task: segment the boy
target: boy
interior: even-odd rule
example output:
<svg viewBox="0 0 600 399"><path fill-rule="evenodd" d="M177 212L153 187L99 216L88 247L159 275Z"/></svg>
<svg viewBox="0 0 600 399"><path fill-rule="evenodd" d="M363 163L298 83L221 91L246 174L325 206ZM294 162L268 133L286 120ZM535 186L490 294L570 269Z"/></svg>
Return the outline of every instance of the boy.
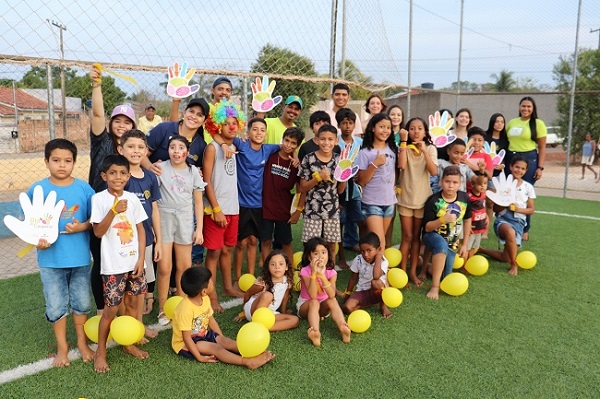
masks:
<svg viewBox="0 0 600 399"><path fill-rule="evenodd" d="M346 107L351 98L350 93L350 89L348 85L342 83L338 83L332 87L332 98L333 104L333 108L327 111L331 119L333 126L337 128L339 127L335 119L335 115L339 109ZM355 127L353 135L361 136L362 134L361 122L358 114L356 114Z"/></svg>
<svg viewBox="0 0 600 399"><path fill-rule="evenodd" d="M69 348L66 336L67 324L67 315L72 311L77 339L77 345L84 362L92 361L95 353L89 348L83 326L91 309L90 284L89 221L91 196L95 193L88 184L71 176L76 161L77 151L76 145L65 139L53 139L45 145L44 157L46 166L50 173L49 177L33 184L27 194L32 199L34 187L39 185L43 188L45 197L52 191L56 192L58 201L62 199L65 204L60 216L58 239L51 245L44 239L39 240L37 257L46 304L45 317L52 324L57 346L57 352L53 362L54 367L70 366L68 355Z"/></svg>
<svg viewBox="0 0 600 399"><path fill-rule="evenodd" d="M95 236L101 239L101 272L105 305L99 325L98 346L94 362L95 372L102 373L110 370L106 357L106 345L111 322L116 315L121 303L125 303L125 314L136 318L138 314L138 306L139 300L135 297L146 293L146 282L144 274L144 260L146 244L143 222L148 217L137 196L124 190L130 177L128 160L121 155L108 155L102 163L101 176L109 188L92 196L92 210L90 219ZM123 347L126 352L140 359L145 359L150 355L133 345Z"/></svg>
<svg viewBox="0 0 600 399"><path fill-rule="evenodd" d="M466 150L466 144L462 139L458 138L448 145L446 149L448 155L449 161L442 159L438 159L438 176L432 176L432 189L433 193L441 191L440 178L438 177L442 176L444 169L449 166L454 165L459 167L461 176L461 180L459 188L460 191L467 192L467 181L471 180L475 175L475 174L468 165L464 163L464 157Z"/></svg>
<svg viewBox="0 0 600 399"><path fill-rule="evenodd" d="M298 174L300 178L300 193L306 193L306 203L303 215L304 219L302 234L302 242L306 242L313 237L323 237L328 243L331 253L335 253L335 244L341 240L339 213L339 195L345 190L346 182L339 183L333 180L333 173L340 157L332 151L337 144L337 129L330 125L322 125L318 132L319 150L307 155L302 161Z"/></svg>
<svg viewBox="0 0 600 399"><path fill-rule="evenodd" d="M220 264L223 282L223 291L225 295L240 297L244 295L238 290L234 289L231 276L231 248L236 245L238 233L239 211L237 180L236 155L230 158L225 157L224 149L233 150L233 139L244 126L245 115L235 103L228 101L222 101L211 108L210 115L213 122L206 128L212 130L208 132L222 144L215 141L208 144L204 154L203 167L204 180L207 184L204 194L205 213L203 227L204 245L207 249L206 266L212 273L213 284L215 283L217 264ZM210 295L212 308L219 313L224 310L218 300L216 291L212 290Z"/></svg>
<svg viewBox="0 0 600 399"><path fill-rule="evenodd" d="M298 183L298 168L293 165L291 158L299 144L304 138L304 133L299 127L287 128L284 133L281 148L278 152L271 155L266 162L263 179L262 225L260 229L259 236L261 243L261 255L264 260L271 251L273 238L281 244L284 251L289 259L293 259L292 238L291 224L297 223L303 209L298 207L295 212L290 215L290 210L293 196L291 191Z"/></svg>
<svg viewBox="0 0 600 399"><path fill-rule="evenodd" d="M267 351L256 357L250 358L242 358L238 353L236 341L224 336L218 324L214 318L209 295L214 289L214 285L210 270L203 267L194 267L186 270L183 274L181 280L182 289L186 296L175 310L173 319L172 348L179 355L186 358L204 363L215 363L219 361L224 363L244 366L250 369L255 369L274 359L274 355Z"/></svg>
<svg viewBox="0 0 600 399"><path fill-rule="evenodd" d="M339 248L353 248L359 243L358 235L359 225L363 229L364 214L361 209L361 194L355 184L354 179L350 179L347 184L347 187L340 202L342 207L340 217L342 241ZM343 150L346 146L350 146L351 151L358 151L361 147L363 141L361 137L353 136L356 120L356 114L351 110L347 108L342 108L337 111L335 118L341 134L338 137L339 147ZM339 262L342 269L348 268L346 261L344 251L340 249L339 254Z"/></svg>
<svg viewBox="0 0 600 399"><path fill-rule="evenodd" d="M362 309L379 304L383 317L388 318L393 315L383 301L381 295L382 290L386 288L387 282L388 261L381 255L381 243L377 234L373 232L369 232L360 238L359 243L361 254L355 258L350 267L352 274L348 282L346 290L343 295L346 299L343 309L346 314L350 314L355 310ZM356 292L353 291L356 286Z"/></svg>
<svg viewBox="0 0 600 399"><path fill-rule="evenodd" d="M490 155L483 150L486 139L486 132L481 128L475 126L468 129L468 136L471 148L473 148L473 152L469 158L464 161L474 172L483 169L489 180L491 179L493 174L493 164Z"/></svg>
<svg viewBox="0 0 600 399"><path fill-rule="evenodd" d="M471 184L471 188L468 193L472 213L471 232L468 242L468 258L465 258L465 261L476 254L480 246L483 233L487 232L488 224L486 209L486 195L485 191L487 190L488 177L483 173L473 177Z"/></svg>
<svg viewBox="0 0 600 399"><path fill-rule="evenodd" d="M316 111L310 115L309 120L310 128L313 133L313 138L309 140L300 146L298 153L298 157L301 162L306 155L315 151L319 150L318 143L318 131L321 126L325 124L331 124L331 119L327 112L323 111Z"/></svg>
<svg viewBox="0 0 600 399"><path fill-rule="evenodd" d="M432 253L432 286L426 297L438 300L440 283L443 277L451 273L459 243L459 238L462 230L465 234L459 253L464 259L468 254L467 245L471 229L471 209L467 194L459 190L461 175L459 167L452 165L444 169L441 180L442 191L431 195L427 200L424 208L423 229L422 241Z"/></svg>
<svg viewBox="0 0 600 399"><path fill-rule="evenodd" d="M157 203L161 198L157 176L152 172L142 168L141 163L147 152L147 146L146 135L140 130L132 129L122 135L118 152L126 158L129 163L131 177L126 185L125 190L136 195L140 201L148 217L143 223L146 239L145 262L146 266L145 275L148 288L145 298L139 297L142 302L137 306L140 312L138 320L142 321L142 314L148 314L152 311L154 299L153 293L156 280L154 266L161 258L162 244L160 225L160 216ZM152 338L156 336L156 332L146 328L146 335ZM154 251L152 248L154 243Z"/></svg>

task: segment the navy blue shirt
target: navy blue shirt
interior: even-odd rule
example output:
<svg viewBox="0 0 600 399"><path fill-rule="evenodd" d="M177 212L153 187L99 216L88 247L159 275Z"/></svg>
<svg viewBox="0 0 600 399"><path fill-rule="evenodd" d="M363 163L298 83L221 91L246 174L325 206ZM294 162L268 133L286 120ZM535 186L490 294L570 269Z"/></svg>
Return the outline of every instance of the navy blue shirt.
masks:
<svg viewBox="0 0 600 399"><path fill-rule="evenodd" d="M153 154L149 156L149 160L153 163L157 162L158 160L165 161L169 159L168 150L168 142L171 137L179 134L179 126L180 122L163 122L152 129L149 133L147 139L148 148ZM201 126L196 132L190 144L190 149L186 162L192 166L202 167L203 154L206 147L206 143L203 136L203 130Z"/></svg>
<svg viewBox="0 0 600 399"><path fill-rule="evenodd" d="M158 179L156 175L150 171L143 169L144 177L140 178L131 176L124 189L136 195L140 201L148 217L147 219L142 222L146 235L146 246L153 245L154 237L152 222L152 203L161 199Z"/></svg>

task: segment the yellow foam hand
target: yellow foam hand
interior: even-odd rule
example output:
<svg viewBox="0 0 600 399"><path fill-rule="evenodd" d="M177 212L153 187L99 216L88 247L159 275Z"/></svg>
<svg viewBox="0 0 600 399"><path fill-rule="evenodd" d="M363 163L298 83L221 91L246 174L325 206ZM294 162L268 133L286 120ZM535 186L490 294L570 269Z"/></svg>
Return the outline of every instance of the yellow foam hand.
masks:
<svg viewBox="0 0 600 399"><path fill-rule="evenodd" d="M264 75L261 82L260 78L256 77L255 83L251 83L251 86L253 95L252 106L255 111L264 113L270 111L282 101L282 96L271 97L274 90L276 83L274 80L269 81L268 75Z"/></svg>
<svg viewBox="0 0 600 399"><path fill-rule="evenodd" d="M188 85L194 75L196 70L195 68L187 69L187 63L185 62L180 65L177 61L173 65L167 68L169 79L167 83L167 94L171 97L178 99L186 98L199 91L200 87L198 84Z"/></svg>

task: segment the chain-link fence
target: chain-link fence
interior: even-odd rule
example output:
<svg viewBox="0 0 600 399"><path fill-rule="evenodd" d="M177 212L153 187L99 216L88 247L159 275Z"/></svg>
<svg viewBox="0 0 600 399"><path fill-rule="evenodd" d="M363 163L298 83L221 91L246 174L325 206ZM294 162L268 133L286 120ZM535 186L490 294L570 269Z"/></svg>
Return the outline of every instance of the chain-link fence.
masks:
<svg viewBox="0 0 600 399"><path fill-rule="evenodd" d="M197 69L193 81L201 86L197 95L208 98L215 76L228 76L234 84L234 93L248 109L252 81L265 73L277 81L275 95L301 94L305 105L299 125L305 128L311 111L331 107L329 95L332 82L344 81L351 85L353 101L349 105L365 119L364 100L373 92L381 93L388 105L399 103L409 115L426 117L437 109L470 107L476 125L486 128L490 115L499 111L509 119L517 116L519 99L527 94L537 99L539 116L564 139L566 132L559 124L558 97L569 95L566 87L557 92L557 81L552 78L561 57L567 59L574 49L578 2L548 1L543 6L514 2L516 6L465 1L461 65L459 73L460 1L444 2L414 1L411 19L409 1L356 1L250 2L246 1L158 2L121 1L114 3L51 1L0 1L0 168L0 216L19 213L18 194L47 174L41 150L50 137L66 137L78 145L79 155L74 175L86 181L89 169L89 116L91 90L88 72L93 62L100 62L105 69L134 78L137 84L106 73L102 84L106 113L119 103L130 102L140 118L147 103L153 103L157 114L168 120L171 99L166 95L167 67L180 60ZM566 185L568 197L600 200L600 184L595 183L589 170L582 181L578 155L572 156L572 168L565 184L566 154L562 145L549 147L544 178L536 186L542 195L560 195ZM35 256L32 252L19 261L15 253L24 245L0 222L0 278L35 270ZM600 3L584 1L580 45L596 50L598 33L588 33L600 19ZM598 96L600 87L586 86L586 94ZM513 14L531 15L525 24ZM61 66L64 70L64 97L61 91ZM408 82L413 89L408 110ZM281 115L280 106L267 116ZM413 51L409 68L409 42ZM597 141L600 127L592 133ZM460 75L460 94L456 83Z"/></svg>

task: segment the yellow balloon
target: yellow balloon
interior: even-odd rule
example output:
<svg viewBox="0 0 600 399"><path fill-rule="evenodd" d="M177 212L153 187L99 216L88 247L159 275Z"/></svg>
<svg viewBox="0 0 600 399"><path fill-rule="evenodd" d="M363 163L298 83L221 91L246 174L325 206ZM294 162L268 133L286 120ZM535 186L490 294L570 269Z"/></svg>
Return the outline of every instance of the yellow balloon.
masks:
<svg viewBox="0 0 600 399"><path fill-rule="evenodd" d="M140 332L140 328L141 322L130 316L119 316L112 321L110 331L114 340L119 344L123 346L132 345L141 339ZM141 331L143 337L143 328Z"/></svg>
<svg viewBox="0 0 600 399"><path fill-rule="evenodd" d="M257 278L254 275L247 273L241 276L238 282L240 289L244 292L251 288Z"/></svg>
<svg viewBox="0 0 600 399"><path fill-rule="evenodd" d="M99 323L102 315L95 315L87 320L84 324L84 329L85 333L89 340L95 343L99 342L98 341L99 329Z"/></svg>
<svg viewBox="0 0 600 399"><path fill-rule="evenodd" d="M487 259L481 255L475 255L468 259L465 265L465 269L472 275L476 276L480 276L484 274L488 271L489 264Z"/></svg>
<svg viewBox="0 0 600 399"><path fill-rule="evenodd" d="M386 287L382 292L382 298L384 303L390 308L396 308L402 303L403 299L403 294L396 288L390 287Z"/></svg>
<svg viewBox="0 0 600 399"><path fill-rule="evenodd" d="M529 251L523 251L517 255L516 260L518 266L524 269L529 269L533 268L536 264L537 262L537 258L536 256L533 252Z"/></svg>
<svg viewBox="0 0 600 399"><path fill-rule="evenodd" d="M453 296L459 296L463 294L467 291L469 285L468 280L466 276L460 273L450 273L441 281L440 288L447 294Z"/></svg>
<svg viewBox="0 0 600 399"><path fill-rule="evenodd" d="M183 297L179 296L173 296L169 298L168 298L163 307L163 311L166 316L170 319L172 320L174 315L174 312L176 308L183 299Z"/></svg>
<svg viewBox="0 0 600 399"><path fill-rule="evenodd" d="M299 292L301 289L301 280L299 276L299 271L294 271L293 274L293 290Z"/></svg>
<svg viewBox="0 0 600 399"><path fill-rule="evenodd" d="M350 314L348 318L347 323L352 331L356 333L361 333L367 331L371 324L371 318L368 312L364 310L355 310Z"/></svg>
<svg viewBox="0 0 600 399"><path fill-rule="evenodd" d="M402 259L402 253L396 248L391 247L386 249L385 248L384 255L387 260L388 260L389 266L390 268L394 268L400 265L400 263Z"/></svg>
<svg viewBox="0 0 600 399"><path fill-rule="evenodd" d="M456 254L454 262L453 269L460 269L464 264L465 263L464 258L463 258Z"/></svg>
<svg viewBox="0 0 600 399"><path fill-rule="evenodd" d="M403 269L399 268L395 268L388 270L387 281L392 287L400 289L405 287L408 282L408 277L406 273Z"/></svg>
<svg viewBox="0 0 600 399"><path fill-rule="evenodd" d="M300 270L302 267L301 262L302 264L302 259L303 253L302 251L298 251L293 254L293 268L296 270Z"/></svg>
<svg viewBox="0 0 600 399"><path fill-rule="evenodd" d="M252 315L252 321L260 323L268 329L272 328L275 322L275 316L274 312L270 309L266 307L263 307L256 309Z"/></svg>
<svg viewBox="0 0 600 399"><path fill-rule="evenodd" d="M236 340L238 350L243 357L249 358L258 356L266 350L270 342L270 334L267 328L263 324L256 322L249 322L239 329Z"/></svg>

